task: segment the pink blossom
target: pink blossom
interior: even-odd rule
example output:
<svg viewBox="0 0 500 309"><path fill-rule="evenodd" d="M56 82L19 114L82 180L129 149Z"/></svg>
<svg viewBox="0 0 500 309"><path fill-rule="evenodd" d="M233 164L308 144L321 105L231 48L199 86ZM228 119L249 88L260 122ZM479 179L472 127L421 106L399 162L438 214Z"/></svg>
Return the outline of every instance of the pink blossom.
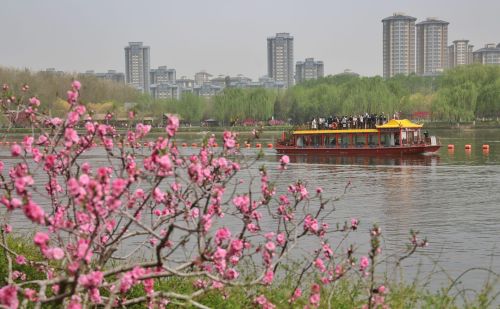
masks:
<svg viewBox="0 0 500 309"><path fill-rule="evenodd" d="M20 155L22 151L22 148L17 144L13 144L11 147L11 155L14 157L16 157Z"/></svg>
<svg viewBox="0 0 500 309"><path fill-rule="evenodd" d="M353 218L351 220L351 228L352 230L356 230L358 228L359 222L357 219Z"/></svg>
<svg viewBox="0 0 500 309"><path fill-rule="evenodd" d="M234 198L233 199L233 203L241 212L246 213L249 211L250 200L248 196L246 195L241 195L243 196L238 196Z"/></svg>
<svg viewBox="0 0 500 309"><path fill-rule="evenodd" d="M224 241L230 238L231 237L231 233L228 228L223 227L218 229L215 234L215 242L218 246L219 245Z"/></svg>
<svg viewBox="0 0 500 309"><path fill-rule="evenodd" d="M212 215L208 214L204 215L203 214L202 220L203 230L205 233L209 231L212 225Z"/></svg>
<svg viewBox="0 0 500 309"><path fill-rule="evenodd" d="M378 293L383 294L386 292L387 292L387 288L383 285L379 286L377 289Z"/></svg>
<svg viewBox="0 0 500 309"><path fill-rule="evenodd" d="M66 140L65 146L69 148L70 147L74 144L79 142L79 137L77 131L72 128L67 128L65 132L65 142Z"/></svg>
<svg viewBox="0 0 500 309"><path fill-rule="evenodd" d="M36 223L43 224L45 220L45 214L42 208L39 206L34 202L30 200L29 200L27 204L24 207L24 212L26 216L27 217L31 220Z"/></svg>
<svg viewBox="0 0 500 309"><path fill-rule="evenodd" d="M271 251L269 252L274 252L276 248L276 246L274 242L270 241L268 242L267 242L265 246L266 250Z"/></svg>
<svg viewBox="0 0 500 309"><path fill-rule="evenodd" d="M289 156L285 155L283 155L280 159L280 166L281 164L280 168L282 169L286 169L286 165L288 165L290 161L290 160Z"/></svg>
<svg viewBox="0 0 500 309"><path fill-rule="evenodd" d="M81 285L86 288L98 288L102 283L104 276L103 272L98 271L94 271L90 273L85 275L80 276L78 281L80 285Z"/></svg>
<svg viewBox="0 0 500 309"><path fill-rule="evenodd" d="M364 271L369 266L370 262L368 258L364 256L362 256L360 260L359 267L360 271Z"/></svg>
<svg viewBox="0 0 500 309"><path fill-rule="evenodd" d="M300 288L296 288L292 296L289 301L290 303L294 303L296 300L302 296L302 290Z"/></svg>
<svg viewBox="0 0 500 309"><path fill-rule="evenodd" d="M126 187L128 183L127 180L126 180L122 178L118 178L114 180L112 184L113 193L115 196L119 196L123 191Z"/></svg>
<svg viewBox="0 0 500 309"><path fill-rule="evenodd" d="M277 242L279 246L284 246L286 241L286 238L284 233L281 233L276 236L276 242Z"/></svg>
<svg viewBox="0 0 500 309"><path fill-rule="evenodd" d="M64 251L60 248L57 247L55 248L46 249L45 254L49 259L60 260L63 258L64 258Z"/></svg>
<svg viewBox="0 0 500 309"><path fill-rule="evenodd" d="M6 285L0 289L0 305L2 305L6 307L7 308L13 309L17 309L19 305L19 303L17 295L17 290L16 286L12 285Z"/></svg>
<svg viewBox="0 0 500 309"><path fill-rule="evenodd" d="M312 294L309 298L309 300L310 304L316 307L319 306L320 300L320 295L319 293L316 293Z"/></svg>
<svg viewBox="0 0 500 309"><path fill-rule="evenodd" d="M66 122L68 127L72 127L78 123L80 116L76 111L72 111L68 113L67 116Z"/></svg>
<svg viewBox="0 0 500 309"><path fill-rule="evenodd" d="M79 81L75 80L72 83L72 88L76 91L80 90L81 86L81 83Z"/></svg>
<svg viewBox="0 0 500 309"><path fill-rule="evenodd" d="M67 99L68 103L73 104L77 101L78 97L78 92L76 91L70 90L68 91L67 92Z"/></svg>
<svg viewBox="0 0 500 309"><path fill-rule="evenodd" d="M17 264L22 265L28 264L27 263L27 262L26 258L22 255L18 255L15 260Z"/></svg>
<svg viewBox="0 0 500 309"><path fill-rule="evenodd" d="M8 224L5 224L4 228L4 232L7 234L11 233L12 231L12 226Z"/></svg>
<svg viewBox="0 0 500 309"><path fill-rule="evenodd" d="M244 245L242 240L240 239L234 239L231 243L231 248L234 252L239 253L242 249L243 251L243 245Z"/></svg>
<svg viewBox="0 0 500 309"><path fill-rule="evenodd" d="M176 116L172 115L169 115L168 117L168 121L166 129L166 131L170 137L173 137L179 126L179 120Z"/></svg>
<svg viewBox="0 0 500 309"><path fill-rule="evenodd" d="M161 156L158 162L161 168L167 171L171 171L172 169L172 163L169 157L169 155L165 155Z"/></svg>
<svg viewBox="0 0 500 309"><path fill-rule="evenodd" d="M220 247L217 247L216 251L214 252L213 257L216 261L217 260L225 259L227 252L226 250Z"/></svg>
<svg viewBox="0 0 500 309"><path fill-rule="evenodd" d="M36 107L40 106L40 101L39 99L35 97L31 97L29 100L30 104Z"/></svg>
<svg viewBox="0 0 500 309"><path fill-rule="evenodd" d="M73 295L69 304L68 305L67 309L82 309L81 300L80 296L76 295Z"/></svg>
<svg viewBox="0 0 500 309"><path fill-rule="evenodd" d="M224 274L225 279L229 280L233 280L238 278L239 277L239 273L234 269L232 268L230 268L226 270L225 275Z"/></svg>
<svg viewBox="0 0 500 309"><path fill-rule="evenodd" d="M166 194L161 191L160 188L156 187L153 191L153 196L154 200L158 203L162 203L165 199L166 198Z"/></svg>
<svg viewBox="0 0 500 309"><path fill-rule="evenodd" d="M33 289L27 288L23 291L25 297L31 301L33 302L37 300L37 291Z"/></svg>
<svg viewBox="0 0 500 309"><path fill-rule="evenodd" d="M0 160L0 175L2 173L4 168L4 164L3 161Z"/></svg>
<svg viewBox="0 0 500 309"><path fill-rule="evenodd" d="M231 149L235 147L235 143L234 134L228 131L225 131L223 135L224 145L226 148Z"/></svg>
<svg viewBox="0 0 500 309"><path fill-rule="evenodd" d="M22 143L23 147L26 151L26 152L31 153L32 151L32 145L34 141L34 137L30 136L25 136Z"/></svg>
<svg viewBox="0 0 500 309"><path fill-rule="evenodd" d="M274 271L273 273L272 269L269 269L265 274L262 280L263 283L267 285L271 283L272 283L274 276Z"/></svg>
<svg viewBox="0 0 500 309"><path fill-rule="evenodd" d="M315 267L319 269L321 272L325 272L326 270L326 268L322 259L318 258L317 258L314 263Z"/></svg>
<svg viewBox="0 0 500 309"><path fill-rule="evenodd" d="M38 246L43 248L44 247L45 247L49 240L49 235L43 232L37 232L34 237L34 243Z"/></svg>

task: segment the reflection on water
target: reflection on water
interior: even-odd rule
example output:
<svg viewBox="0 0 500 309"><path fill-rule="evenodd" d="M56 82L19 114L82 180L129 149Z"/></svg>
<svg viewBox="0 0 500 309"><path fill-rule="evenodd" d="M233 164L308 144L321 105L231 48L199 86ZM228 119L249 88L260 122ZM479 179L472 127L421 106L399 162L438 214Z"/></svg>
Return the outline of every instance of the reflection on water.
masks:
<svg viewBox="0 0 500 309"><path fill-rule="evenodd" d="M349 157L343 156L321 155L289 155L291 163L306 163L323 164L346 165L435 165L439 163L439 155L422 155L400 156L353 156Z"/></svg>

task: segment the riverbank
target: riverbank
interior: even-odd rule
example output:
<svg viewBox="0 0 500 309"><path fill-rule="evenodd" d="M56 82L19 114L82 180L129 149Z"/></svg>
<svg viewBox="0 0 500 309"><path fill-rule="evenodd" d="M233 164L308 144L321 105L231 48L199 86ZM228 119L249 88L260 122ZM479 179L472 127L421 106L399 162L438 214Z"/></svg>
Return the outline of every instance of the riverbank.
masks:
<svg viewBox="0 0 500 309"><path fill-rule="evenodd" d="M178 132L181 133L220 132L228 131L239 132L248 132L256 129L263 132L277 132L294 130L295 126L287 125L281 126L215 126L206 127L202 126L180 126ZM439 121L418 122L423 124L425 129L491 129L500 128L500 120L495 120L483 121L477 120L479 121L461 122ZM33 132L39 133L39 129L23 128L0 128L0 134L29 134ZM150 133L164 133L165 131L164 127L153 127ZM117 129L120 133L126 131L126 128L122 128L118 127Z"/></svg>
<svg viewBox="0 0 500 309"><path fill-rule="evenodd" d="M417 281L409 282L390 280L387 274L378 276L378 280L384 281L383 303L390 308L489 308L496 304L495 285L498 281L485 282L483 286L474 291L459 288L458 279L436 291L428 291L429 278L424 282ZM258 300L264 297L278 308L301 308L308 305L311 286L321 278L302 276L294 272L295 267L283 266L284 277L276 280L270 285L226 287L209 291L192 299L198 303L210 308L234 309L239 308L256 308ZM322 285L320 291L321 299L318 308L360 308L366 303L369 287L365 278L354 275L339 278L334 284ZM154 291L173 292L179 294L190 295L198 290L199 281L197 277L190 278L173 276L156 281ZM32 261L45 261L38 249L26 239L19 236L15 237L9 236L7 242L10 248ZM45 273L33 266L14 263L13 269L19 277L13 281L27 281L44 279ZM5 286L8 267L5 250L0 250L0 287ZM129 299L147 296L143 286L137 284L127 292L124 298ZM297 298L293 304L290 303L291 292L299 285L303 291L303 296ZM129 306L129 308L144 308L145 302ZM56 262L51 262L49 267L59 267ZM102 290L102 296L106 296L106 292ZM23 296L19 295L21 303ZM178 302L178 306L184 306Z"/></svg>

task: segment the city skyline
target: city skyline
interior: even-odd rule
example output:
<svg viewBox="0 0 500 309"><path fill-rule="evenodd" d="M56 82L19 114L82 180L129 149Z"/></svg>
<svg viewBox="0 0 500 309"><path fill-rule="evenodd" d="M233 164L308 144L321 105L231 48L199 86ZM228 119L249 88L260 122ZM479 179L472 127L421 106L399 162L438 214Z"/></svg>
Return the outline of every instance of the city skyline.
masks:
<svg viewBox="0 0 500 309"><path fill-rule="evenodd" d="M448 40L468 39L477 49L488 43L499 43L500 20L495 16L500 7L499 1L481 1L476 10L471 10L466 1L422 1L415 3L408 1L382 1L374 3L367 0L350 3L318 1L313 5L297 1L255 1L251 3L236 3L219 0L209 3L199 1L171 4L158 1L150 1L138 17L133 1L87 1L83 3L57 0L45 3L30 1L19 2L7 0L2 6L0 17L2 28L9 30L4 33L4 41L16 48L4 48L0 60L1 66L41 70L52 67L69 72L84 72L88 70L103 72L110 70L124 72L123 47L128 42L139 41L151 47L151 67L166 66L177 69L177 76L193 76L197 72L204 70L216 76L220 74L234 76L241 74L255 79L267 74L266 38L280 32L289 32L294 38L294 59L303 59L313 57L325 62L325 75L341 73L346 68L365 76L382 75L382 27L379 20L400 11L417 18L417 23L433 16L450 22ZM308 9L314 9L315 15L301 14ZM367 46L371 52L366 54Z"/></svg>

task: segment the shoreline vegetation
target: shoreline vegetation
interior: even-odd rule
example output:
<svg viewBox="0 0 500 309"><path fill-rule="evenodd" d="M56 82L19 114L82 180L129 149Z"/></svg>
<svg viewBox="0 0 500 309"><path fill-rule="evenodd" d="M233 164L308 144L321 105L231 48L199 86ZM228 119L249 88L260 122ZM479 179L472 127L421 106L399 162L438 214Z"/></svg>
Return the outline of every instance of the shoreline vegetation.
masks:
<svg viewBox="0 0 500 309"><path fill-rule="evenodd" d="M83 92L81 99L88 111L94 114L94 121L109 114L121 122L126 121L128 112L133 111L136 115L136 119L148 119L154 127L164 125L164 114L177 114L182 124L198 125L208 119L227 128L230 123L240 125L272 122L279 125L284 123L299 124L309 123L313 118L345 115L372 114L384 114L390 117L396 113L402 118L425 121L431 127L453 127L458 123L466 125L475 122L477 126L499 126L500 108L500 66L469 65L455 68L433 77L411 76L396 76L387 80L379 76L371 77L361 77L351 74L339 74L305 82L286 89L266 89L262 88L248 89L227 87L215 96L201 97L188 92L178 99L155 99L126 85L103 80L84 74L57 74L46 72L35 72L0 67L0 82L12 85L12 89L19 89L25 84L29 84L31 92L45 104L40 107L40 112L54 117L63 117L68 111L64 96L65 91L62 86L76 78L80 79L87 89L92 89L92 93ZM0 125L5 125L5 118ZM487 119L494 121L479 121Z"/></svg>
<svg viewBox="0 0 500 309"><path fill-rule="evenodd" d="M449 279L449 284L437 289L429 289L428 285L432 279L432 275L422 281L426 274L420 275L412 281L407 281L401 277L397 280L388 278L388 273L378 275L383 281L386 289L385 296L384 308L402 309L409 308L443 308L452 309L456 308L485 309L497 305L498 294L495 289L499 282L500 276L489 269L481 268L467 270L457 277ZM289 304L289 292L297 281L297 275L293 270L293 265L283 264L284 276L274 281L272 285L253 287L225 287L223 292L213 291L194 299L208 308L228 309L247 308L256 308L254 298L262 294L278 308L302 308L308 304L306 299L299 299L294 304ZM318 308L361 308L366 300L363 292L366 288L366 282L356 275L343 277L332 286L323 286L321 290L322 298ZM16 235L8 235L7 242L11 248L31 261L43 263L44 259L37 247L26 236ZM155 290L167 292L174 290L182 294L188 295L194 292L195 280L176 276L159 280L155 284ZM471 271L482 271L490 274L484 284L476 290L461 288L459 283ZM37 280L42 280L44 276L36 267L28 265L14 265L14 270L24 274L26 281ZM5 286L8 272L8 261L4 250L0 250L0 287ZM147 297L146 292L142 286L135 286L127 292L127 298ZM311 277L302 279L304 286L313 285L318 278ZM144 304L136 304L127 308L144 308ZM57 262L51 262L53 267L61 267ZM42 308L56 308L51 306L42 306ZM400 270L403 276L404 271Z"/></svg>

